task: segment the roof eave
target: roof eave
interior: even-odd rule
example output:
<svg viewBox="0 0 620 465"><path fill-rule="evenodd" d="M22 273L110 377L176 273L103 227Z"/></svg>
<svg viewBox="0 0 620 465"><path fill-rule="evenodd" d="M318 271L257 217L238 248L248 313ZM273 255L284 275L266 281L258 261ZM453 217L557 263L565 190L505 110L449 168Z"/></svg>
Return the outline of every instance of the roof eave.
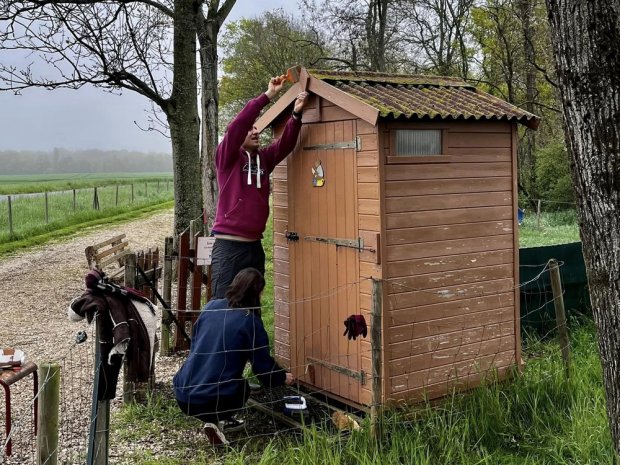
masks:
<svg viewBox="0 0 620 465"><path fill-rule="evenodd" d="M354 97L319 79L315 78L308 74L304 67L300 69L300 81L292 85L284 95L275 102L273 106L266 111L255 123L258 131L261 132L275 121L295 99L299 92L306 90L326 99L361 119L375 126L379 117L379 109Z"/></svg>
<svg viewBox="0 0 620 465"><path fill-rule="evenodd" d="M380 118L386 119L420 121L478 121L482 119L489 121L504 121L520 123L529 128L536 131L540 124L540 118L534 115L529 114L524 116L519 117L506 115L502 116L485 116L477 117L460 115L456 117L452 116L444 116L440 114L433 115L412 113L413 114L399 113L390 112L388 113L381 113Z"/></svg>

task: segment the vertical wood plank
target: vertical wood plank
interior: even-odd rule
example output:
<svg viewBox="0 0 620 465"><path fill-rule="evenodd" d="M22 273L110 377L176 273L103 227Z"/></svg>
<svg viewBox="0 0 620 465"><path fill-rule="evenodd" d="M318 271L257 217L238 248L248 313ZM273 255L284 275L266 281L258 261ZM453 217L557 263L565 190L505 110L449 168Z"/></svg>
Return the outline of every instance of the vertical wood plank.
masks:
<svg viewBox="0 0 620 465"><path fill-rule="evenodd" d="M178 282L177 291L177 318L179 325L186 329L187 317L187 294L189 259L189 233L185 232L179 236ZM178 328L175 332L175 342L174 347L175 351L184 350L188 345L182 336L182 332Z"/></svg>
<svg viewBox="0 0 620 465"><path fill-rule="evenodd" d="M169 309L171 306L172 284L172 265L173 237L166 237L164 243L163 281L162 286L163 299L166 304L162 310L161 340L160 351L161 355L168 355L170 352L170 336L171 312Z"/></svg>
<svg viewBox="0 0 620 465"><path fill-rule="evenodd" d="M375 441L379 441L382 434L382 379L381 375L382 371L382 334L381 330L382 324L382 290L381 281L373 278L372 283L371 334L372 379L371 424L371 436Z"/></svg>
<svg viewBox="0 0 620 465"><path fill-rule="evenodd" d="M518 209L518 171L517 162L518 154L517 152L518 138L516 123L512 123L511 141L512 163L512 173L513 221L513 255L514 271L513 275L514 297L514 317L515 339L515 362L518 369L521 369L521 337L520 332L521 328L520 321L520 288L518 284L520 283L519 270L519 240Z"/></svg>
<svg viewBox="0 0 620 465"><path fill-rule="evenodd" d="M12 204L12 198L10 195L7 197L8 205L8 217L9 231L12 236L13 233L13 223Z"/></svg>

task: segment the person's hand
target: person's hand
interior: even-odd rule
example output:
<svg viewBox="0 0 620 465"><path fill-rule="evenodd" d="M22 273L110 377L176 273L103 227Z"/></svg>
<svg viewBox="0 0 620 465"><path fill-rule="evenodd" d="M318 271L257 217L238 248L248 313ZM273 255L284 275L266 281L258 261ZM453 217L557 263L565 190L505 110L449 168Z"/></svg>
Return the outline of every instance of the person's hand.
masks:
<svg viewBox="0 0 620 465"><path fill-rule="evenodd" d="M281 76L272 77L268 84L268 90L264 93L272 100L282 89L286 80L286 75L279 75Z"/></svg>
<svg viewBox="0 0 620 465"><path fill-rule="evenodd" d="M290 373L288 372L286 373L285 384L290 386L290 385L294 384L295 380L294 376Z"/></svg>
<svg viewBox="0 0 620 465"><path fill-rule="evenodd" d="M303 92L299 93L295 100L294 107L293 111L297 113L301 113L306 102L308 96L308 92Z"/></svg>

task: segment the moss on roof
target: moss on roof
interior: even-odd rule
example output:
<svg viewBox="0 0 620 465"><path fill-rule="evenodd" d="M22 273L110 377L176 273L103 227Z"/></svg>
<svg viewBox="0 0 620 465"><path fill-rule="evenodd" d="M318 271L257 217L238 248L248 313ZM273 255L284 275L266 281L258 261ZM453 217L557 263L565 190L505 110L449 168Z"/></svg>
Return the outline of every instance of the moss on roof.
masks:
<svg viewBox="0 0 620 465"><path fill-rule="evenodd" d="M438 76L429 76L394 74L374 72L307 70L312 77L326 82L351 96L377 109L381 117L392 118L447 119L500 120L517 121L534 128L538 126L538 117L487 93L478 90L473 86L458 78Z"/></svg>
<svg viewBox="0 0 620 465"><path fill-rule="evenodd" d="M460 87L474 87L459 78L441 76L423 75L414 75L398 74L363 71L342 71L320 70L313 70L309 69L308 73L315 78L326 81L344 81L364 83L378 83L408 85L425 86L436 86L449 87L453 86Z"/></svg>

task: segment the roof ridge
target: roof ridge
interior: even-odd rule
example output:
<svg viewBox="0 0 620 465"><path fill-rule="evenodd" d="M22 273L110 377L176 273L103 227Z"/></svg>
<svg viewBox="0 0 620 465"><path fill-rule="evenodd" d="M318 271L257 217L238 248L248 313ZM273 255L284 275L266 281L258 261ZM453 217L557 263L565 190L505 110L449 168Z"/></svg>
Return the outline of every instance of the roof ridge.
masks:
<svg viewBox="0 0 620 465"><path fill-rule="evenodd" d="M373 82L378 83L407 85L421 87L427 86L448 87L461 87L476 88L459 77L415 74L390 73L371 71L337 71L329 70L307 69L308 73L313 77L321 80L330 81L355 82Z"/></svg>

